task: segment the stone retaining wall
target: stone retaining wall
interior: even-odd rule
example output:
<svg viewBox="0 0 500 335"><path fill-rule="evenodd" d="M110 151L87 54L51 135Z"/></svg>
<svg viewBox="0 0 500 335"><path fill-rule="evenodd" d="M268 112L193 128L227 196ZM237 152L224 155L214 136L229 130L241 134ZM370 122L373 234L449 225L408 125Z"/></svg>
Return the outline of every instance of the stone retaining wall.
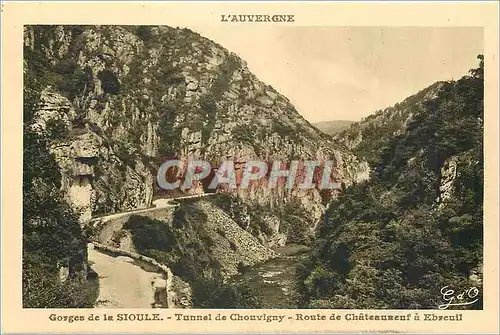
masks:
<svg viewBox="0 0 500 335"><path fill-rule="evenodd" d="M136 215L146 216L153 219L164 221L169 223L172 222L173 216L175 211L178 206L172 205L174 206L157 208L157 207L141 210L117 214L95 219L91 221L92 226L96 231L96 238L99 243L106 244L111 241L115 232L122 230L125 223L129 220L131 216Z"/></svg>
<svg viewBox="0 0 500 335"><path fill-rule="evenodd" d="M163 275L165 280L167 284L165 289L166 301L167 308L186 308L190 307L190 296L184 296L177 294L178 293L173 291L172 284L174 277L170 269L165 265L159 262L152 258L146 256L131 252L107 246L97 242L92 242L94 249L102 251L111 254L114 256L124 256L147 263L149 265L153 266L157 271ZM186 293L185 291L180 293Z"/></svg>
<svg viewBox="0 0 500 335"><path fill-rule="evenodd" d="M100 243L96 242L92 242L96 250L100 250L113 255L114 256L124 256L129 257L133 259L143 261L156 268L158 272L164 274L167 279L173 276L170 269L165 265L158 262L154 259L146 256L119 249L104 245Z"/></svg>
<svg viewBox="0 0 500 335"><path fill-rule="evenodd" d="M137 210L113 214L92 219L89 224L95 231L96 236L94 237L96 241L102 244L108 244L112 240L114 233L123 229L123 225L127 222L132 215L137 215L144 216L169 223L172 222L175 211L180 207L180 203L175 200L193 199L213 195L215 194L199 194L190 196L171 199L162 199L156 200L155 207L146 208Z"/></svg>
<svg viewBox="0 0 500 335"><path fill-rule="evenodd" d="M133 252L116 248L112 246L114 234L123 229L124 224L129 220L132 215L139 215L166 222L169 224L172 222L175 211L180 207L179 201L215 195L216 194L201 194L169 199L158 199L152 203L156 206L147 208L119 213L112 214L92 219L89 224L93 231L94 239L92 243L95 249L117 256L124 256L147 263L152 266L160 273L164 276L167 283L166 292L167 308L189 308L191 305L191 290L188 283L186 283L177 276L175 278L177 285L173 285L174 276L168 267L152 258ZM178 290L173 288L178 285Z"/></svg>

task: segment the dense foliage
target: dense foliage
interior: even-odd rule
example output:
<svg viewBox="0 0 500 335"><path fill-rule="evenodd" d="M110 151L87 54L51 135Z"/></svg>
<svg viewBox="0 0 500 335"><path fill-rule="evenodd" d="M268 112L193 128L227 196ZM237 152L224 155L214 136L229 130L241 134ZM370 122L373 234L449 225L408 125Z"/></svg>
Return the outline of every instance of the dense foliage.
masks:
<svg viewBox="0 0 500 335"><path fill-rule="evenodd" d="M444 302L439 290L447 284L459 294L476 285L481 293L481 280L469 279L471 273L480 272L482 267L483 218L483 57L479 56L480 66L462 79L443 83L435 97L413 108L413 116L405 131L391 138L385 143L370 149L380 153L370 180L350 187L335 201L329 205L320 229L315 253L310 262L299 270L305 306L317 308L435 308ZM482 298L479 302L462 308L482 309ZM380 142L370 142L372 138L363 138L373 146ZM455 166L456 174L450 173Z"/></svg>
<svg viewBox="0 0 500 335"><path fill-rule="evenodd" d="M45 130L34 130L32 126L39 97L39 88L50 83L60 85L72 92L82 89L80 80L86 75L71 63L62 63L54 67L50 66L38 52L25 48L24 92L23 153L23 301L23 307L32 308L92 307L97 293L95 285L87 282L85 276L86 244L76 215L66 202L60 189L61 177L57 165L49 149L53 140L63 140L67 135L65 128L62 124L55 121L47 123ZM59 271L61 267L69 268L69 279L64 282L60 282ZM75 76L62 76L71 72Z"/></svg>
<svg viewBox="0 0 500 335"><path fill-rule="evenodd" d="M80 274L85 272L84 265L86 246L77 218L64 199L58 188L60 184L60 176L53 157L48 150L48 136L32 131L28 128L29 120L25 122L24 138L23 163L23 306L36 308L85 307L92 307L96 291ZM59 281L58 271L61 266L68 267L70 271L70 279L63 283ZM25 109L26 115L30 115L32 106L28 93L25 97Z"/></svg>
<svg viewBox="0 0 500 335"><path fill-rule="evenodd" d="M372 166L376 166L379 162L379 158L383 150L389 143L393 137L401 134L406 128L407 124L411 119L412 115L416 114L426 101L432 98L444 84L444 82L437 82L409 97L402 102L382 110L380 110L362 119L360 122L351 124L349 128L344 130L335 136L336 141L343 142L360 158L366 161Z"/></svg>

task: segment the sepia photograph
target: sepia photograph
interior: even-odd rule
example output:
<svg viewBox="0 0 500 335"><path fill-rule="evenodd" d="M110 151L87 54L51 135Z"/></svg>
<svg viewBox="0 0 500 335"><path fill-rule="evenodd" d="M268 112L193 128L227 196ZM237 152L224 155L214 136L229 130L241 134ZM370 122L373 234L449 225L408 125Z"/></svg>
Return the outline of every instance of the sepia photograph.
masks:
<svg viewBox="0 0 500 335"><path fill-rule="evenodd" d="M298 26L288 25L229 26L232 16L243 22L259 18L222 12L221 26L132 25L24 25L23 39L22 308L284 309L483 310L484 56L483 27Z"/></svg>

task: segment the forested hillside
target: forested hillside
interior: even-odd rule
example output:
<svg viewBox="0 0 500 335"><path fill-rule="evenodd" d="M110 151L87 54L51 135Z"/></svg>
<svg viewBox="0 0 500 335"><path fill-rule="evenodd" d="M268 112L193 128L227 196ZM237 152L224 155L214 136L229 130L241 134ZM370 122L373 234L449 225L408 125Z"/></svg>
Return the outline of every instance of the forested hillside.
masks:
<svg viewBox="0 0 500 335"><path fill-rule="evenodd" d="M363 139L379 157L372 158L373 173L370 180L354 185L329 205L318 233L316 252L309 263L300 269L301 287L305 306L317 308L435 308L443 302L440 290L447 285L459 294L475 286L481 291L482 280L483 238L483 57L478 55L480 65L458 81L442 82L432 98L412 106L407 126L383 143L374 141L366 134ZM477 303L457 308L482 309L481 294Z"/></svg>
<svg viewBox="0 0 500 335"><path fill-rule="evenodd" d="M61 182L61 177L54 159L48 148L50 139L46 137L47 133L41 134L30 129L33 110L31 91L25 89L25 101L24 110L26 123L24 125L24 146L23 157L24 161L23 180L23 306L30 308L44 308L48 307L59 308L85 308L92 307L97 294L96 289L91 283L86 281L86 244L76 215L64 199L64 195L59 189ZM61 278L59 274L61 268L71 269Z"/></svg>
<svg viewBox="0 0 500 335"><path fill-rule="evenodd" d="M405 130L412 118L427 101L435 98L437 93L444 84L443 82L436 82L393 106L378 111L364 118L359 122L352 124L347 128L334 136L335 140L345 145L356 154L358 158L365 160L372 166L379 164L379 157L385 147L387 147L392 138L400 134Z"/></svg>

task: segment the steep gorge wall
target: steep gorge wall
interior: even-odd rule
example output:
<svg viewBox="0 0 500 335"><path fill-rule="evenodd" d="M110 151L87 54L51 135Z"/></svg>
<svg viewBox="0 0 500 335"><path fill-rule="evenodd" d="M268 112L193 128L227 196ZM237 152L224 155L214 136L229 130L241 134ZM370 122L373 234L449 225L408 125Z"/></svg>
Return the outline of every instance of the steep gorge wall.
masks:
<svg viewBox="0 0 500 335"><path fill-rule="evenodd" d="M189 30L166 27L68 26L27 26L25 30L25 89L39 100L38 111L33 122L49 133L56 133L53 151L67 180L64 186L71 202L82 212L82 220L88 220L90 216L149 207L156 189L155 182L157 167L167 157L198 157L215 163L227 159L243 162L253 159L304 159L333 160L337 168L337 178L348 184L368 177L368 167L342 146L310 125L295 109L288 99L255 77L242 59L213 42ZM271 190L260 186L238 193L246 201L262 205L281 204L295 197L308 210L312 221L317 220L324 210L318 190L287 192L283 189ZM89 153L81 153L77 147L90 147ZM200 186L189 191L195 193L203 192Z"/></svg>
<svg viewBox="0 0 500 335"><path fill-rule="evenodd" d="M359 122L352 123L349 128L342 131L334 135L334 140L344 145L356 155L360 159L366 161L373 166L379 163L379 157L383 149L388 146L391 139L404 133L407 127L413 119L425 106L428 103L435 99L441 89L444 85L444 82L436 82L417 93L407 98L403 101L392 106L376 112L364 118Z"/></svg>

